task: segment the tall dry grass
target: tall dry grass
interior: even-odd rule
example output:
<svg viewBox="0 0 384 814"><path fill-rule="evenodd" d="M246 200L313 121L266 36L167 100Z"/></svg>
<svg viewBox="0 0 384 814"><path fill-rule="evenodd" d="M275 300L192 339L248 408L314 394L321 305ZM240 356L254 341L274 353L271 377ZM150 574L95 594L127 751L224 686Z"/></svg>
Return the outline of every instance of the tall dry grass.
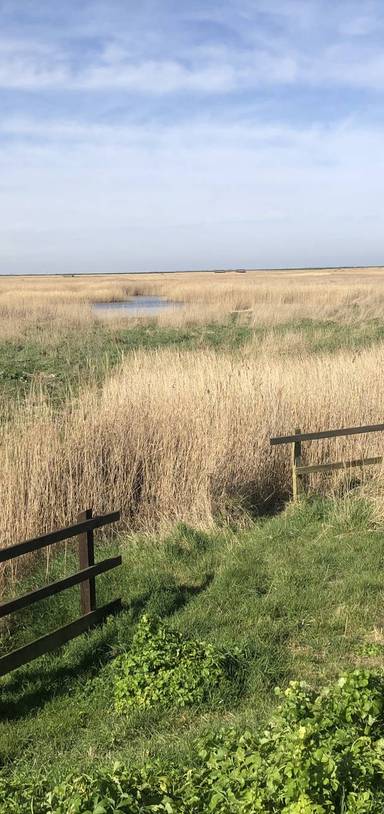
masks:
<svg viewBox="0 0 384 814"><path fill-rule="evenodd" d="M181 353L174 350L136 353L108 378L101 390L89 389L58 413L39 401L23 407L0 433L0 492L1 496L0 533L2 547L68 522L83 508L92 505L97 512L121 507L126 528L154 529L181 519L196 524L211 524L217 515L228 516L239 511L241 504L260 510L285 496L290 486L290 448L269 449L269 436L289 432L298 426L305 430L383 421L384 392L384 344L359 353L342 352L333 355L281 358L268 341L256 356L252 345L240 356L219 355L205 350ZM383 436L370 436L308 444L308 460L318 461L377 453L382 450Z"/></svg>

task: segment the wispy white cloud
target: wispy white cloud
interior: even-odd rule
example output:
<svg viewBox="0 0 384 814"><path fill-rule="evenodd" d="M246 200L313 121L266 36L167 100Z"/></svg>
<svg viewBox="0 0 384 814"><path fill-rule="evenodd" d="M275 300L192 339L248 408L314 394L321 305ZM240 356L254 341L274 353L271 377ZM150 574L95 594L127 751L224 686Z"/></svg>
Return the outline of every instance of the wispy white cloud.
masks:
<svg viewBox="0 0 384 814"><path fill-rule="evenodd" d="M20 49L20 44L8 41L0 51L0 88L14 90L71 90L94 91L123 90L135 93L164 94L187 91L203 93L223 93L246 87L259 86L263 84L285 83L293 81L297 72L295 60L289 55L276 56L262 51L249 53L246 57L240 53L211 49L202 54L201 49L197 49L196 57L186 61L171 58L161 59L146 59L133 63L121 46L111 43L92 61L80 67L73 67L67 54L56 51L52 54L49 49L38 43Z"/></svg>
<svg viewBox="0 0 384 814"><path fill-rule="evenodd" d="M208 94L220 94L243 90L258 89L275 85L320 87L331 86L363 88L384 91L384 54L363 52L359 61L352 47L346 46L325 49L319 56L308 57L292 51L278 55L260 51L248 52L246 56L228 53L226 58L186 65L176 60L147 60L134 64L125 59L102 59L81 70L73 69L63 60L50 63L44 54L40 57L12 53L12 57L0 58L0 89L37 91L44 90L104 91L113 90L133 93L158 95L185 92Z"/></svg>

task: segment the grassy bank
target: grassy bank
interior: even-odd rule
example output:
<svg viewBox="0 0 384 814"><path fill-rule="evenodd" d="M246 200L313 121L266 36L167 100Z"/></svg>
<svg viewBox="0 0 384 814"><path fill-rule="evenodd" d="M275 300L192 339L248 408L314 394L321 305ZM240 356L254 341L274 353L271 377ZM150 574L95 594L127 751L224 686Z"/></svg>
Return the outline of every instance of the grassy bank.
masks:
<svg viewBox="0 0 384 814"><path fill-rule="evenodd" d="M111 766L116 759L135 766L152 756L172 765L187 765L192 759L192 740L203 732L233 727L257 733L276 705L275 685L286 686L291 679L305 679L318 688L345 669L380 666L384 650L381 564L384 554L382 530L375 523L369 503L352 497L344 501L317 501L292 507L278 517L256 523L240 532L224 527L205 533L181 525L165 538L121 538L115 545L123 552L124 564L120 571L100 578L99 601L121 594L125 612L104 627L69 644L56 655L47 656L1 680L0 757L3 777L37 778L45 766L52 784L72 771L94 773L98 767ZM219 700L180 709L171 705L121 714L114 711L113 657L129 649L141 614L159 615L176 629L231 653L235 648L241 652L241 669L232 688ZM22 614L12 642L14 646L78 614L78 589L73 589ZM62 574L65 562L59 558L52 565L51 576ZM44 576L36 573L30 585ZM65 568L71 569L71 554Z"/></svg>

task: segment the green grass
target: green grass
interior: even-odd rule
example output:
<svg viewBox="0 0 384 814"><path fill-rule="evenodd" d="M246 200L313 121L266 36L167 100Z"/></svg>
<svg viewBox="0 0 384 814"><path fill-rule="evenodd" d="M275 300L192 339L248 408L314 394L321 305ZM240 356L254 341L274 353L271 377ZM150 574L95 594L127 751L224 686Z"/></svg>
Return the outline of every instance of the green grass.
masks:
<svg viewBox="0 0 384 814"><path fill-rule="evenodd" d="M250 338L251 332L247 326L233 324L193 326L188 328L171 328L145 323L122 329L114 329L96 321L93 325L78 332L71 331L52 339L48 335L38 334L36 329L31 330L22 341L8 341L0 344L0 375L1 401L5 404L24 397L30 392L32 383L38 379L54 404L58 404L72 392L76 392L89 381L102 382L107 370L119 363L124 355L139 349L154 349L168 347L191 349L205 347L223 351L233 351L239 348Z"/></svg>
<svg viewBox="0 0 384 814"><path fill-rule="evenodd" d="M53 781L70 773L111 765L115 759L138 764L149 755L179 763L188 760L192 739L203 731L236 725L257 732L275 704L274 686L285 685L293 678L305 679L318 688L346 668L380 663L384 650L380 639L373 644L372 632L383 628L382 567L384 560L383 533L371 522L369 505L357 498L345 498L343 502L314 501L291 507L278 517L258 521L247 530L216 529L208 534L180 525L164 540L135 538L100 544L100 556L120 547L124 560L122 568L98 578L99 604L121 594L125 611L98 629L74 641L55 654L49 655L1 679L0 761L4 772L28 776L47 766ZM144 612L167 620L179 630L226 650L241 648L244 668L240 690L213 707L196 705L184 710L169 708L119 715L113 708L113 657L129 648L139 619ZM19 622L11 637L2 639L3 652L78 616L79 589L75 588L19 614ZM55 560L49 578L58 577L76 566L74 551L68 553L66 565L61 557ZM42 583L44 577L44 565L21 589Z"/></svg>
<svg viewBox="0 0 384 814"><path fill-rule="evenodd" d="M282 335L289 333L303 333L305 346L311 353L335 352L339 350L358 350L370 347L375 344L384 340L384 323L378 319L374 319L359 323L342 323L329 320L322 321L318 320L305 319L283 323L275 327L275 333Z"/></svg>

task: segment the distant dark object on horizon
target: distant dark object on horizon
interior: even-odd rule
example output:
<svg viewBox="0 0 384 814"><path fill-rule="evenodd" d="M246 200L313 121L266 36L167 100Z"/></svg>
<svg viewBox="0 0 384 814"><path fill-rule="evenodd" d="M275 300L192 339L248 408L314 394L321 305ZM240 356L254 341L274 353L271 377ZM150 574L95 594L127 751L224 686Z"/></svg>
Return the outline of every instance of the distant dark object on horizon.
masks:
<svg viewBox="0 0 384 814"><path fill-rule="evenodd" d="M213 271L216 274L222 274L234 272L237 273L246 273L246 269L218 269Z"/></svg>

